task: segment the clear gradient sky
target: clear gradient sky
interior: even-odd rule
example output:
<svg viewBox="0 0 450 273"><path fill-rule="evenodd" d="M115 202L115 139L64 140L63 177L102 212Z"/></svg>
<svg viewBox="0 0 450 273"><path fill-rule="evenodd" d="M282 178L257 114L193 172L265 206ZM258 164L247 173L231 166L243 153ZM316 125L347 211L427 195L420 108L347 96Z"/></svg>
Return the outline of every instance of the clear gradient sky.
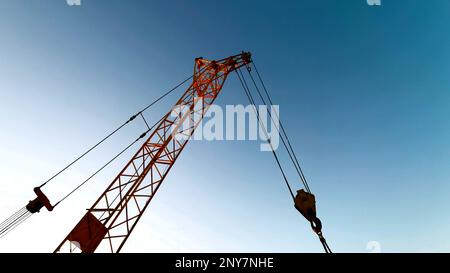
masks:
<svg viewBox="0 0 450 273"><path fill-rule="evenodd" d="M146 104L191 74L195 57L220 58L245 50L252 51L255 62L280 109L282 119L298 154L312 190L317 196L318 214L324 225L324 232L334 252L367 252L366 246L369 241L379 241L382 252L450 252L450 182L450 92L450 0L383 0L380 7L368 6L365 0L227 1L157 1L82 0L80 7L69 7L64 0L0 0L0 12L0 217L5 218L33 198L32 188L39 184ZM270 153L261 153L257 142L220 142L192 141L186 148L125 246L123 252L210 251L253 252L322 252L322 247L306 222L294 208ZM41 211L0 241L0 252L50 252L57 246L129 158L129 152L51 213ZM46 189L51 200L56 200L89 175L140 133L145 126L138 120ZM233 74L217 101L219 105L248 103ZM177 99L178 92L146 114L149 120L157 121ZM297 189L302 185L292 178Z"/></svg>

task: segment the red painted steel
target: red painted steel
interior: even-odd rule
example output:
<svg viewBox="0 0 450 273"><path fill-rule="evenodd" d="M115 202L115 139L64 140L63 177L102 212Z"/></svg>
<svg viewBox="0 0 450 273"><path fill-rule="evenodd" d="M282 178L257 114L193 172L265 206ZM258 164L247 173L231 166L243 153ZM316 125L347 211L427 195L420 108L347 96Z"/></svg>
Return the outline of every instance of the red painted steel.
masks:
<svg viewBox="0 0 450 273"><path fill-rule="evenodd" d="M193 82L177 102L174 108L166 114L157 127L151 132L150 136L138 151L97 200L82 219L66 237L54 252L119 252L128 238L169 172L181 152L187 143L209 107L218 96L229 73L251 62L251 53L244 52L218 61L210 61L199 57L195 61ZM186 123L190 125L185 128Z"/></svg>

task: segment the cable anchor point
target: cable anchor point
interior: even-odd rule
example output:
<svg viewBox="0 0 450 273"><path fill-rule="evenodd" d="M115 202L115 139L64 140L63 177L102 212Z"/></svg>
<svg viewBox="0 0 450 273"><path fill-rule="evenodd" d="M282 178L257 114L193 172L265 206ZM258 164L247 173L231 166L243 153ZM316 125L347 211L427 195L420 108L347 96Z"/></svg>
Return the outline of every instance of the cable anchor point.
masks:
<svg viewBox="0 0 450 273"><path fill-rule="evenodd" d="M29 212L34 213L38 212L44 207L49 211L51 211L55 208L51 204L49 200L46 196L41 190L40 187L35 187L34 190L37 196L34 200L30 200L29 202L26 206L26 208Z"/></svg>

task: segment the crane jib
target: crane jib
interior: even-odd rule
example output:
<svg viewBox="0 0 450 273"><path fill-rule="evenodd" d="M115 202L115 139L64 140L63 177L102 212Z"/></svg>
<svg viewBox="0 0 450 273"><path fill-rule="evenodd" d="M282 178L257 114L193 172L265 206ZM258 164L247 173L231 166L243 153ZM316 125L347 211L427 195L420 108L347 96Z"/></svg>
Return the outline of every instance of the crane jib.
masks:
<svg viewBox="0 0 450 273"><path fill-rule="evenodd" d="M167 175L189 139L177 139L172 136L172 132L175 131L189 115L199 115L204 116L209 107L217 97L221 90L228 74L243 66L248 65L251 61L251 54L245 52L221 60L211 61L201 58L195 59L193 82L180 98L175 105L182 105L188 107L189 111L185 115L173 117L169 111L156 127L138 151L78 223L57 248L54 252L92 252L96 251L119 252L126 241ZM194 109L194 104L200 97L202 101L202 106L200 113ZM191 135L201 120L201 118L196 121L190 133Z"/></svg>

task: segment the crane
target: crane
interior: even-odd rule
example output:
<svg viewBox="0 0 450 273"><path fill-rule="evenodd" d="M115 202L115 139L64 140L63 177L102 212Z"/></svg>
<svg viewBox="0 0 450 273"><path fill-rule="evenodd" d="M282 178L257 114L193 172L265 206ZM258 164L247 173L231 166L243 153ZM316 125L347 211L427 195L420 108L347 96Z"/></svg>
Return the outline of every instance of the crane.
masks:
<svg viewBox="0 0 450 273"><path fill-rule="evenodd" d="M154 125L150 128L142 114L148 107L140 111L121 126L40 186L34 189L37 197L20 210L14 214L0 225L0 237L21 223L32 214L38 212L45 207L49 212L91 178L90 177L53 206L49 200L42 191L42 187L127 124L139 116L143 118L148 127L147 131L143 133L131 144L125 150L133 144L149 135L138 150L74 227L56 248L53 252L76 252L91 253L97 251L102 251L115 253L120 252L127 240L151 202L182 151L209 108L214 103L230 73L235 71L250 101L254 106L255 100L251 94L240 68L245 66L250 73L250 65L253 61L249 52L243 52L223 59L210 61L201 57L195 59L193 75L189 78L193 81L175 104L173 108L168 112ZM281 128L284 135L283 142L305 186L306 190L300 190L294 195L275 151L271 149L273 153L294 201L295 208L310 222L313 229L319 236L326 252L331 252L321 232L322 224L316 216L315 197L310 191L283 126ZM117 156L102 167L99 171L117 157ZM256 84L259 96L263 98ZM187 122L188 128L181 126ZM264 91L268 94L263 83ZM172 91L167 92L163 97Z"/></svg>
<svg viewBox="0 0 450 273"><path fill-rule="evenodd" d="M209 61L198 57L195 61L193 82L177 102L175 106L182 105L189 109L182 115L172 116L170 111L166 114L147 140L123 169L111 183L85 215L58 247L56 251L63 251L65 247L73 248L73 242L77 242L79 249L84 252L93 252L102 243L108 242L111 252L119 252L166 177L182 150L188 142L188 138L176 138L171 132L178 132L178 127L182 125L187 118L192 120L192 129L182 132L186 134L192 134L199 123L200 119L196 118L197 115L203 116L219 94L229 73L250 62L250 53L243 53L238 55L229 57L218 61Z"/></svg>

